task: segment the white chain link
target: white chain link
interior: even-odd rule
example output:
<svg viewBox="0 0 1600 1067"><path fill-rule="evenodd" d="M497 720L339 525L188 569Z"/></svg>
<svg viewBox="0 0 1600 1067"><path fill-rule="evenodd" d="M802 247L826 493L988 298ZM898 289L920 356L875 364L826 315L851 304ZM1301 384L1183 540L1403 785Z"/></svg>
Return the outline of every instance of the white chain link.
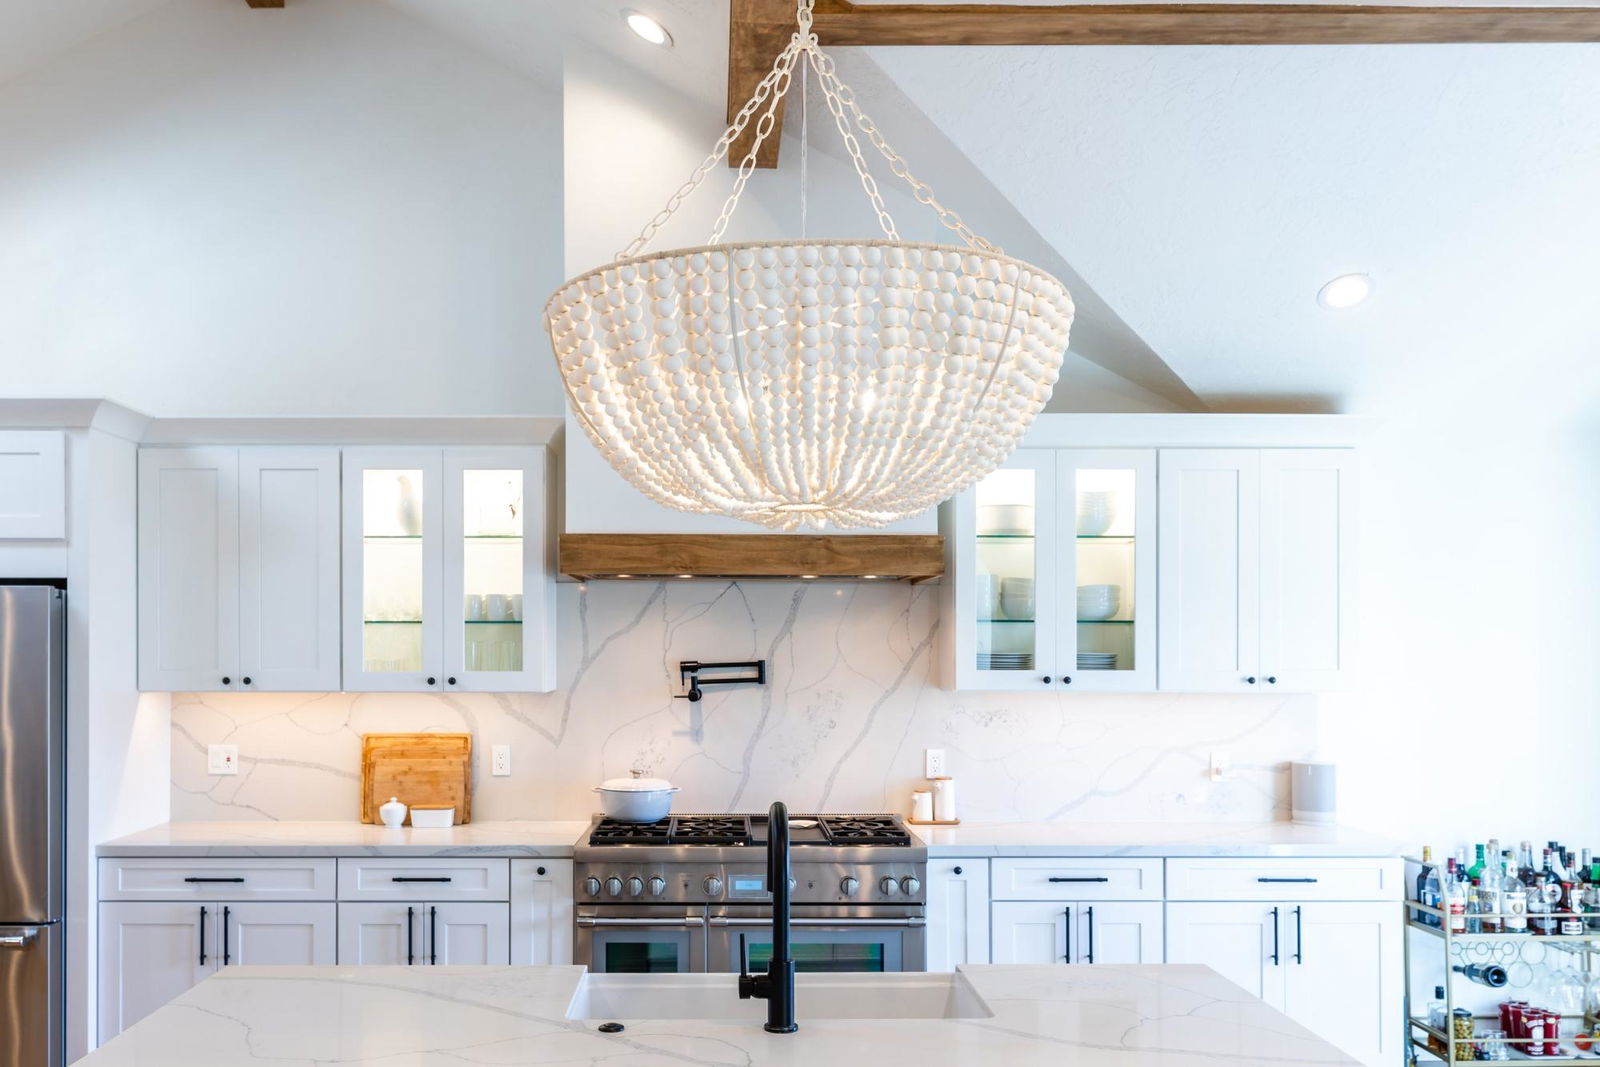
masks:
<svg viewBox="0 0 1600 1067"><path fill-rule="evenodd" d="M998 254L1002 249L974 233L955 212L940 204L929 185L912 175L905 161L892 149L869 117L857 105L853 91L838 78L832 58L821 50L816 35L811 32L813 0L797 0L798 29L710 153L639 234L616 258L623 259L638 255L723 158L759 111L753 141L741 163L733 188L716 221L708 244L717 244L727 228L755 164L761 145L776 127L777 108L792 85L793 66L803 52L818 77L819 85L863 188L877 216L880 227L891 241L901 240L851 127L851 121L888 162L891 172L908 184L916 201L934 209L942 225L956 233L967 246Z"/></svg>

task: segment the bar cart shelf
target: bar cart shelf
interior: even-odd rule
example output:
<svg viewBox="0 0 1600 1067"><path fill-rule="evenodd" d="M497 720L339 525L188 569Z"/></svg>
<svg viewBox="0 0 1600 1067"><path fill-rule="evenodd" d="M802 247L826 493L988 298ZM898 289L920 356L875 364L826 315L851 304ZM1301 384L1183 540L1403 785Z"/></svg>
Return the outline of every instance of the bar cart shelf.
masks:
<svg viewBox="0 0 1600 1067"><path fill-rule="evenodd" d="M1569 952L1587 977L1600 982L1600 928L1580 934L1559 934L1456 932L1449 930L1449 912L1411 900L1404 901L1405 1036L1406 1063L1413 1065L1479 1061L1476 1050L1489 1044L1504 1045L1510 1052L1501 1062L1564 1063L1600 1064L1600 1039L1588 1050L1580 1050L1573 1040L1583 1029L1583 1014L1563 1014L1558 1042L1559 1055L1528 1055L1523 1048L1539 1039L1506 1037L1494 1040L1481 1035L1485 1029L1500 1030L1500 1018L1491 1014L1474 1014L1474 1038L1456 1038L1448 1025L1458 1004L1456 997L1456 981L1468 982L1452 970L1457 961L1456 945L1540 944L1546 951ZM1445 1029L1436 1028L1417 1012L1412 993L1418 979L1412 968L1426 958L1442 964L1440 983L1429 980L1425 985L1442 984L1445 990ZM1572 912L1556 912L1536 916L1556 921L1574 917ZM1439 957L1414 946L1413 941L1439 946ZM1468 919L1504 921L1506 915L1474 914ZM1501 990L1507 998L1517 995L1509 985ZM1585 921L1596 921L1596 915L1584 914ZM1535 916L1522 915L1531 924ZM1413 932L1427 936L1415 938Z"/></svg>

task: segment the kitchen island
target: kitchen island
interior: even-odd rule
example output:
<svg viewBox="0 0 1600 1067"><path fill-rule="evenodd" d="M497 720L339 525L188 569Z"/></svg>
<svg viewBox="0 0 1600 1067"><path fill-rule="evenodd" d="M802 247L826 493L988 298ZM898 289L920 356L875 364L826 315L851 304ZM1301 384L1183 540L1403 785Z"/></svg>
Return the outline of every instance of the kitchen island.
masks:
<svg viewBox="0 0 1600 1067"><path fill-rule="evenodd" d="M210 977L79 1062L86 1067L257 1067L264 1062L292 1065L343 1062L429 1067L433 1065L615 1062L637 1067L660 1065L806 1065L869 1062L891 1065L1078 1065L1082 1067L1195 1067L1199 1065L1352 1064L1356 1062L1276 1010L1204 966L986 966L963 967L956 981L969 983L979 1008L967 1018L808 1018L804 985L799 992L799 1034L783 1036L764 1033L759 1014L738 1019L623 1019L622 1033L600 1033L601 1018L580 1019L581 967L236 967ZM751 1006L735 1000L732 975L725 978L729 1016L745 1016Z"/></svg>

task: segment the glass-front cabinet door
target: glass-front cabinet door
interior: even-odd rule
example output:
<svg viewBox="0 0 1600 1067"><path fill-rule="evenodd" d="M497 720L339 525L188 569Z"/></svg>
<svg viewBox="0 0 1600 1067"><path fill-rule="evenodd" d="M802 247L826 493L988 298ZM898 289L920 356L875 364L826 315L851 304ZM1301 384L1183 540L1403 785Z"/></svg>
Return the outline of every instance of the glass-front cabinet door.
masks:
<svg viewBox="0 0 1600 1067"><path fill-rule="evenodd" d="M954 688L977 690L1087 691L1155 691L1155 451L1024 449L947 506L950 570L945 579L946 618L954 621L953 668L944 673Z"/></svg>
<svg viewBox="0 0 1600 1067"><path fill-rule="evenodd" d="M545 497L544 451L539 449L502 448L478 450L449 450L444 455L444 484L447 530L444 551L446 602L450 615L445 630L445 687L477 691L525 691L553 689L553 656L546 653L551 613L546 607L554 591L544 566L546 543L543 508L534 506Z"/></svg>
<svg viewBox="0 0 1600 1067"><path fill-rule="evenodd" d="M424 691L441 689L442 641L440 543L442 529L441 454L438 449L356 449L343 453L344 551L343 688L352 691Z"/></svg>
<svg viewBox="0 0 1600 1067"><path fill-rule="evenodd" d="M1057 632L1063 620L1055 594L1057 558L1056 453L1050 450L1018 450L1003 465L952 502L954 574L946 576L946 597L953 593L953 616L956 622L955 688L984 690L1044 690L1056 685Z"/></svg>
<svg viewBox="0 0 1600 1067"><path fill-rule="evenodd" d="M1058 496L1062 534L1057 546L1060 557L1058 597L1073 610L1072 623L1061 629L1058 668L1074 690L1109 691L1155 690L1157 684L1155 646L1155 546L1156 456L1152 450L1064 450L1057 453Z"/></svg>

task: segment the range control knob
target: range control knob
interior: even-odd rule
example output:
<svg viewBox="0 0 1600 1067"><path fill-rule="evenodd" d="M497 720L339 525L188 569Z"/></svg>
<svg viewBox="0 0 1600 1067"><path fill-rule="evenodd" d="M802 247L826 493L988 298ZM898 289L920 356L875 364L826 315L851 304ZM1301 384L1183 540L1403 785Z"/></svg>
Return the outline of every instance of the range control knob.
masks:
<svg viewBox="0 0 1600 1067"><path fill-rule="evenodd" d="M879 888L882 893L887 896L893 896L897 895L900 889L899 882L888 876L884 876L879 883Z"/></svg>
<svg viewBox="0 0 1600 1067"><path fill-rule="evenodd" d="M788 887L791 893L797 888L797 880L792 877L788 879Z"/></svg>
<svg viewBox="0 0 1600 1067"><path fill-rule="evenodd" d="M914 877L906 877L901 880L901 888L905 895L910 896L915 896L920 890L922 886L919 880Z"/></svg>
<svg viewBox="0 0 1600 1067"><path fill-rule="evenodd" d="M620 878L613 876L607 879L605 883L605 889L607 894L612 897L617 897L621 895L623 888L623 884Z"/></svg>
<svg viewBox="0 0 1600 1067"><path fill-rule="evenodd" d="M630 877L627 881L626 885L629 896L636 897L642 895L644 888L644 883L640 877Z"/></svg>
<svg viewBox="0 0 1600 1067"><path fill-rule="evenodd" d="M848 896L853 895L859 888L860 884L858 879L854 877L848 876L840 880L839 888L842 894Z"/></svg>
<svg viewBox="0 0 1600 1067"><path fill-rule="evenodd" d="M664 879L660 877L652 877L648 882L650 895L658 897L664 894L666 883Z"/></svg>
<svg viewBox="0 0 1600 1067"><path fill-rule="evenodd" d="M721 879L714 875L709 875L704 878L702 885L705 892L708 896L718 896L722 893L723 884Z"/></svg>
<svg viewBox="0 0 1600 1067"><path fill-rule="evenodd" d="M586 879L584 885L585 891L588 896L594 897L600 894L602 886L601 881L596 877L591 876Z"/></svg>

